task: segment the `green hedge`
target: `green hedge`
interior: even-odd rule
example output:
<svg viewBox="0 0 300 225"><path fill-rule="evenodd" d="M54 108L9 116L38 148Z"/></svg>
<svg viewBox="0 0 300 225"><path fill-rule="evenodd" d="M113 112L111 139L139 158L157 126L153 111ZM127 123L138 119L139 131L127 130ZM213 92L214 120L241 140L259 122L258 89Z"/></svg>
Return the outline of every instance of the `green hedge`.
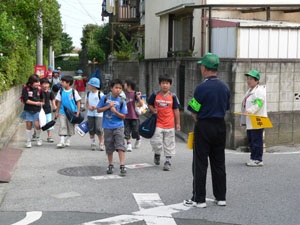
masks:
<svg viewBox="0 0 300 225"><path fill-rule="evenodd" d="M79 67L79 58L77 57L69 57L68 60L65 60L61 58L56 58L55 61L55 65L57 69L58 66L62 68L63 71L76 71Z"/></svg>

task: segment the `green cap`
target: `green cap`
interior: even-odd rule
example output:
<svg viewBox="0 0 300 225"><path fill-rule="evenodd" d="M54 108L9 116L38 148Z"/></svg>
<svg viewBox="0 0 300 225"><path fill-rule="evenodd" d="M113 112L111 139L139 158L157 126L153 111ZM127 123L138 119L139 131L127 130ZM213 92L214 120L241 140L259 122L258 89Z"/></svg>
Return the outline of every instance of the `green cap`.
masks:
<svg viewBox="0 0 300 225"><path fill-rule="evenodd" d="M258 71L256 70L250 70L249 72L244 75L247 76L251 76L257 79L258 80L260 80L260 75Z"/></svg>
<svg viewBox="0 0 300 225"><path fill-rule="evenodd" d="M208 68L216 70L218 69L218 66L220 62L219 58L216 54L210 53L206 53L208 54L205 54L203 58L201 58L203 59L199 61L196 63L201 64Z"/></svg>

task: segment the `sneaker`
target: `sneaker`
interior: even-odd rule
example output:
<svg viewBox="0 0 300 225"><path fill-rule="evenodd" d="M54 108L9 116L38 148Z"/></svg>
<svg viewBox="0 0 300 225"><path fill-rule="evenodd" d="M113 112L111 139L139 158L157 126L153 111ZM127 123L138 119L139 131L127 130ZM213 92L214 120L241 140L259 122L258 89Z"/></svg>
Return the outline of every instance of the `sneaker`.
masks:
<svg viewBox="0 0 300 225"><path fill-rule="evenodd" d="M109 165L107 168L107 174L113 174L114 168L114 166L113 165Z"/></svg>
<svg viewBox="0 0 300 225"><path fill-rule="evenodd" d="M226 206L226 201L222 200L215 200L215 203L219 206Z"/></svg>
<svg viewBox="0 0 300 225"><path fill-rule="evenodd" d="M246 166L253 167L258 167L263 166L263 162L262 161L254 160L250 159L246 164Z"/></svg>
<svg viewBox="0 0 300 225"><path fill-rule="evenodd" d="M105 151L105 145L104 144L100 144L100 151Z"/></svg>
<svg viewBox="0 0 300 225"><path fill-rule="evenodd" d="M158 154L154 154L154 164L156 165L160 165L160 155Z"/></svg>
<svg viewBox="0 0 300 225"><path fill-rule="evenodd" d="M194 201L190 199L191 200L185 200L183 201L183 205L189 207L206 208L207 206L207 204L205 202L201 203L194 202Z"/></svg>
<svg viewBox="0 0 300 225"><path fill-rule="evenodd" d="M93 143L91 145L91 150L94 151L96 150L96 145L97 144Z"/></svg>
<svg viewBox="0 0 300 225"><path fill-rule="evenodd" d="M36 141L37 139L36 134L33 134L31 140L32 141Z"/></svg>
<svg viewBox="0 0 300 225"><path fill-rule="evenodd" d="M139 148L141 144L141 140L136 140L135 144L135 148L138 149Z"/></svg>
<svg viewBox="0 0 300 225"><path fill-rule="evenodd" d="M70 146L70 139L67 139L65 143L65 146L68 147Z"/></svg>
<svg viewBox="0 0 300 225"><path fill-rule="evenodd" d="M29 141L27 141L25 145L26 148L31 148L32 146L31 142Z"/></svg>
<svg viewBox="0 0 300 225"><path fill-rule="evenodd" d="M127 150L126 148L127 152L132 152L132 145L131 144L127 144Z"/></svg>
<svg viewBox="0 0 300 225"><path fill-rule="evenodd" d="M47 142L51 143L55 142L54 141L52 137L48 137L47 140Z"/></svg>
<svg viewBox="0 0 300 225"><path fill-rule="evenodd" d="M65 144L60 142L60 143L57 144L57 148L64 148L65 146Z"/></svg>
<svg viewBox="0 0 300 225"><path fill-rule="evenodd" d="M42 146L42 141L39 137L37 140L37 146Z"/></svg>
<svg viewBox="0 0 300 225"><path fill-rule="evenodd" d="M167 160L164 164L163 170L166 171L170 171L171 167L171 163L168 161Z"/></svg>
<svg viewBox="0 0 300 225"><path fill-rule="evenodd" d="M125 176L127 172L126 167L123 165L121 165L120 168L120 176Z"/></svg>

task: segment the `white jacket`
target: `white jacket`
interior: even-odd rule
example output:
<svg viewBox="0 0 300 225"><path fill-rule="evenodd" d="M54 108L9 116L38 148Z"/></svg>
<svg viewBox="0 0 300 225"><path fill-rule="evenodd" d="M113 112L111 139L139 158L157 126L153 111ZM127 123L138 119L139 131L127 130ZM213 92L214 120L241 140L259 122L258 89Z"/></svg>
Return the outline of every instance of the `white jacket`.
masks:
<svg viewBox="0 0 300 225"><path fill-rule="evenodd" d="M260 116L267 117L267 111L266 90L266 86L264 85L257 85L256 87L251 90L251 89L248 90L245 95L242 102L241 111L243 114L246 110L250 114L254 114ZM241 116L241 125L246 125L246 129L253 129L251 121L249 116Z"/></svg>

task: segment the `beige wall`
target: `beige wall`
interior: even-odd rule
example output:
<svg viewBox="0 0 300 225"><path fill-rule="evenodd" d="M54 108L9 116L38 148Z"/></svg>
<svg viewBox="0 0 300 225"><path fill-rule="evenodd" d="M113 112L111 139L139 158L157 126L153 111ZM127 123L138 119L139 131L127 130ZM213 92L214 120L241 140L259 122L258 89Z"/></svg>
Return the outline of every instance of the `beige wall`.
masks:
<svg viewBox="0 0 300 225"><path fill-rule="evenodd" d="M145 2L146 11L145 18L145 59L159 58L163 58L167 57L168 45L168 15L158 17L154 14L180 5L193 3L198 6L202 2L207 4L266 4L260 0L254 0L250 2L247 0L192 0L149 0ZM195 9L193 14L194 18L193 23L193 36L195 40L194 53L195 57L201 57L207 50L207 30L204 30L206 38L202 47L201 44L201 9ZM266 20L266 12L248 13L243 13L235 11L214 10L212 16L216 18L224 18L247 19L251 19ZM299 12L291 13L287 13L272 11L271 14L271 20L279 20L291 22L300 22ZM295 0L288 0L284 1L280 0L268 1L268 4L298 4L299 2Z"/></svg>
<svg viewBox="0 0 300 225"><path fill-rule="evenodd" d="M168 39L168 16L157 17L155 14L162 11L175 7L182 4L192 3L199 4L200 0L146 0L145 3L146 14L145 15L145 59L156 58L163 58L167 57ZM200 10L195 10L199 12L197 12L197 16L194 15L194 24L200 24L201 20L199 15ZM200 38L200 33L199 29L202 26L198 27L194 30L194 38ZM195 47L199 48L199 44L200 44L199 40L195 40Z"/></svg>

